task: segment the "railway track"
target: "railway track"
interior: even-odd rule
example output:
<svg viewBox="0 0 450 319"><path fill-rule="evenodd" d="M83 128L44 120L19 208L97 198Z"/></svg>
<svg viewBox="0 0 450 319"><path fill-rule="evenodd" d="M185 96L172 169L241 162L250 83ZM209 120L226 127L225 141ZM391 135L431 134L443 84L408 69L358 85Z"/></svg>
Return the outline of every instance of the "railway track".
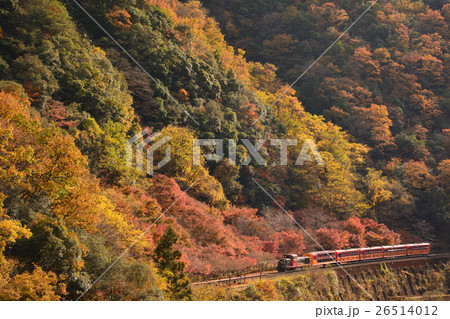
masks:
<svg viewBox="0 0 450 319"><path fill-rule="evenodd" d="M329 264L324 267L308 267L300 269L294 271L280 272L275 271L271 272L255 273L232 277L198 282L195 282L190 285L196 286L212 284L223 285L237 285L242 286L259 279L267 279L286 276L291 276L313 271L313 272L326 270L327 269L350 269L360 267L366 267L371 265L375 265L383 263L386 264L391 264L400 263L405 261L409 263L435 259L440 259L444 260L450 258L450 253L444 253L442 254L431 254L424 256L420 256L408 257L410 256L385 259L362 261L354 262L340 265L334 264Z"/></svg>

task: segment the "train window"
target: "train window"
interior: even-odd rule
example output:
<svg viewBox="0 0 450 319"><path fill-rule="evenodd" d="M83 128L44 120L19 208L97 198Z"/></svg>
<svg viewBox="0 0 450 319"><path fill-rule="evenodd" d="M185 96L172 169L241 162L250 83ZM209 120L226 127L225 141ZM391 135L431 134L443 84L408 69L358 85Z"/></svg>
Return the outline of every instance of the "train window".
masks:
<svg viewBox="0 0 450 319"><path fill-rule="evenodd" d="M389 252L405 251L406 249L406 247L400 247L398 248L387 248L386 251Z"/></svg>
<svg viewBox="0 0 450 319"><path fill-rule="evenodd" d="M363 254L371 255L374 254L378 254L382 252L382 250L381 249L378 249L374 250L362 251Z"/></svg>

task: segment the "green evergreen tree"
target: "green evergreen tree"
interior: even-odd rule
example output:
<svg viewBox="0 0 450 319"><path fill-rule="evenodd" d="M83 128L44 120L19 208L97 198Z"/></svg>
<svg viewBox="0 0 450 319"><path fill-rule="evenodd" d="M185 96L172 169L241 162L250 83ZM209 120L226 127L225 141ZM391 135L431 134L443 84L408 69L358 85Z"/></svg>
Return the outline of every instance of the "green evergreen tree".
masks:
<svg viewBox="0 0 450 319"><path fill-rule="evenodd" d="M184 273L185 263L181 261L180 262L181 252L173 248L178 239L178 236L170 225L160 239L154 253L154 260L161 275L167 279L168 283L167 293L168 293L170 299L179 300L192 300L192 293L189 280L186 277Z"/></svg>

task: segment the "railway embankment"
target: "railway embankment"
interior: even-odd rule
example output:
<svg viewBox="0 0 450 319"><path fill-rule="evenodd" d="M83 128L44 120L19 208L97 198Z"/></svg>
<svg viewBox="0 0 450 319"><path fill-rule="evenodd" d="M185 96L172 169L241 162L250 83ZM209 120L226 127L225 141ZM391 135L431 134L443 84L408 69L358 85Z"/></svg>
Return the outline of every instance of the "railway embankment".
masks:
<svg viewBox="0 0 450 319"><path fill-rule="evenodd" d="M337 300L450 300L450 263L447 258L430 258L417 260L403 260L387 263L376 263L355 265L338 268L315 269L311 271L287 274L246 283L240 286L208 285L201 285L194 288L196 299L201 300Z"/></svg>

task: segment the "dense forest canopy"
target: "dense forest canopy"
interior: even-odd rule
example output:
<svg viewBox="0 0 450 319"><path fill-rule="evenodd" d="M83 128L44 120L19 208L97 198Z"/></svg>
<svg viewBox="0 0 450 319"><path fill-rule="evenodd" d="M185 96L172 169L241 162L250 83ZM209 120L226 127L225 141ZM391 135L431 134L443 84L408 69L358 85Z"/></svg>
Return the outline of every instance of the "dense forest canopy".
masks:
<svg viewBox="0 0 450 319"><path fill-rule="evenodd" d="M411 197L409 209L416 217L436 225L448 221L449 213L448 190L442 182L448 165L450 109L448 84L449 80L449 36L450 4L446 1L378 1L295 85L296 95L309 112L323 115L326 120L340 126L358 141L370 147L367 164L380 171L396 185L395 193L403 192L402 198ZM237 1L233 0L211 1L205 0L204 4L220 22L229 42L245 51L249 59L273 64L281 78L291 83L337 38L372 4L364 1L277 1L275 6L271 1ZM386 218L391 219L400 210L391 207ZM376 218L383 218L379 209Z"/></svg>
<svg viewBox="0 0 450 319"><path fill-rule="evenodd" d="M190 279L243 273L283 254L318 249L309 233L328 249L370 246L432 240L437 249L447 249L450 214L450 148L448 71L450 5L439 1L398 1L378 3L292 88L279 98L289 86L367 7L367 2L275 1L79 0L0 0L0 300L191 300ZM279 149L263 146L260 151L268 165L232 165L226 160L218 163L202 160L199 166L192 163L192 141L197 138L235 140L238 163L249 155L241 139L297 139L297 146L290 147L287 165L279 165ZM126 142L144 128L169 137L173 160L150 177L126 164ZM294 165L304 141L313 139L326 165L321 166L312 161ZM288 211L287 217L259 185ZM155 152L156 157L164 156L164 149ZM255 122L272 103L268 113ZM308 232L303 233L292 217ZM232 156L225 147L225 159Z"/></svg>

